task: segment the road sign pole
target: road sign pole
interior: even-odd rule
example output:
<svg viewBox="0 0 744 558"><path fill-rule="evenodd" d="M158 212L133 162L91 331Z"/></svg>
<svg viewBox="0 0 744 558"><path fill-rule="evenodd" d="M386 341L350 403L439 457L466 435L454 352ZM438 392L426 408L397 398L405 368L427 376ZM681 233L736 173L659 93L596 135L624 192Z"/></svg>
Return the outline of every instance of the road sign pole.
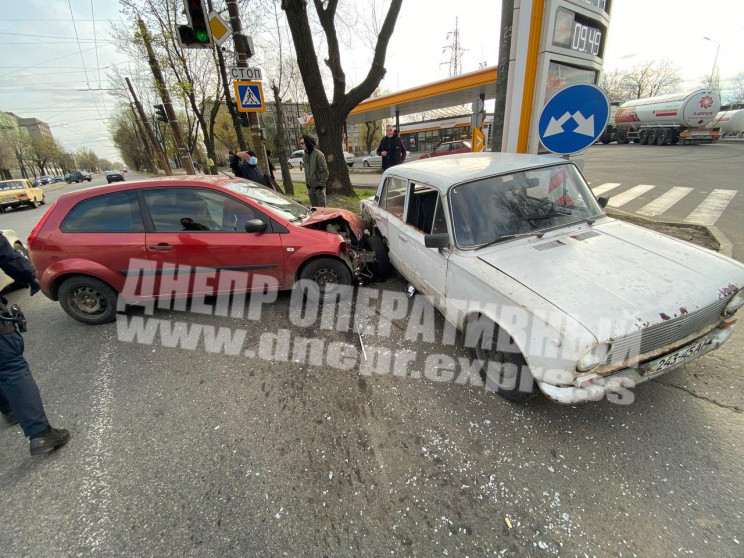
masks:
<svg viewBox="0 0 744 558"><path fill-rule="evenodd" d="M238 54L238 67L248 68L248 54L245 50L245 43L242 37L242 25L239 14L238 4L236 0L228 0L227 5L230 18L230 24L233 31L233 38L235 49ZM269 173L267 158L264 143L261 137L257 114L249 111L248 115L250 126L253 147L258 157L260 167L265 174Z"/></svg>

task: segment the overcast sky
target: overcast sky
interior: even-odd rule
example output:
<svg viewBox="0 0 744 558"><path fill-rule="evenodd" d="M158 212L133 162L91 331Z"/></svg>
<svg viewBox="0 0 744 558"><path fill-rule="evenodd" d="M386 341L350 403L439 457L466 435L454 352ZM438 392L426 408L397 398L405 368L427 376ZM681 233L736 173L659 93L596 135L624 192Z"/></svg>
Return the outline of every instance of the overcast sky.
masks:
<svg viewBox="0 0 744 558"><path fill-rule="evenodd" d="M132 68L133 64L124 58L107 42L110 22L121 18L118 0L0 0L0 30L3 35L0 64L0 110L13 112L24 117L36 117L49 123L56 138L69 150L90 146L99 156L115 160L121 159L109 136L106 121L115 106L113 99L104 92L87 90L107 87L106 74L110 67ZM717 64L723 81L744 70L744 0L614 0L612 4L611 23L605 51L605 70L626 69L647 60L668 59L681 69L685 90L697 87L702 76L711 72L718 51ZM492 67L497 61L501 4L496 0L405 0L388 52L386 65L388 72L381 86L393 92L448 78L450 54L443 48L451 44L456 18L460 34L463 73L477 70L482 62ZM371 58L368 50L361 47L348 52L342 59L350 83L357 82L366 74ZM367 5L371 0L354 0Z"/></svg>

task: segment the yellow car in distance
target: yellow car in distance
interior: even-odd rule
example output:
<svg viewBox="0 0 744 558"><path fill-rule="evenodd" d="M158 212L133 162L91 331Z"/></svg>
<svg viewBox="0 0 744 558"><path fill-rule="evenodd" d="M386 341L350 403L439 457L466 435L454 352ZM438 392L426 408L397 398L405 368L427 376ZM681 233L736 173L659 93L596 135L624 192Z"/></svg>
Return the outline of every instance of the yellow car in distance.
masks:
<svg viewBox="0 0 744 558"><path fill-rule="evenodd" d="M28 206L34 209L45 202L45 195L41 188L34 187L28 179L13 179L11 180L0 181L0 213L4 213L9 208L16 208L22 206Z"/></svg>

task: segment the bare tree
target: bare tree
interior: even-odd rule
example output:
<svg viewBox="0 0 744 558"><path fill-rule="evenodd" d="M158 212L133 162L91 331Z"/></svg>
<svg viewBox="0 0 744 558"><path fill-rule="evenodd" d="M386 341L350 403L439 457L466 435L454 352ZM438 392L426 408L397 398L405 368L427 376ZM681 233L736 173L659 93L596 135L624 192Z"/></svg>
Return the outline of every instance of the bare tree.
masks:
<svg viewBox="0 0 744 558"><path fill-rule="evenodd" d="M598 86L605 92L610 102L615 102L622 103L629 99L626 98L627 91L624 85L625 74L619 70L609 71L603 72Z"/></svg>
<svg viewBox="0 0 744 558"><path fill-rule="evenodd" d="M274 32L269 35L270 44L264 49L273 93L275 110L274 112L275 148L280 165L284 190L289 195L294 195L294 188L288 164L289 152L284 105L288 94L293 91L297 94L301 80L297 60L287 54L292 42L291 36L286 32L281 12L281 6L279 0L270 0L267 5L267 11L271 13L273 18Z"/></svg>
<svg viewBox="0 0 744 558"><path fill-rule="evenodd" d="M341 55L335 21L338 0L312 0L327 42L328 56L324 61L330 70L332 78L332 100L327 99L307 11L307 0L282 0L282 8L285 12L294 43L301 75L314 117L322 151L326 154L330 176L328 185L329 191L353 195L347 167L344 160L342 146L343 126L346 118L353 108L370 96L379 85L386 72L384 65L388 46L403 0L392 0L378 37L370 70L364 80L358 85L346 92L346 77L341 64Z"/></svg>
<svg viewBox="0 0 744 558"><path fill-rule="evenodd" d="M61 149L53 137L45 135L44 136L31 138L31 153L34 163L39 169L41 174L50 174L47 169L47 165L58 157Z"/></svg>
<svg viewBox="0 0 744 558"><path fill-rule="evenodd" d="M637 65L624 75L623 86L626 92L626 100L650 97L674 92L680 85L682 81L679 67L674 66L669 60L652 61Z"/></svg>
<svg viewBox="0 0 744 558"><path fill-rule="evenodd" d="M29 178L26 168L26 163L31 160L32 154L31 142L30 137L26 129L17 127L11 127L8 129L3 129L2 133L4 140L10 148L18 163L18 168L20 169L22 177Z"/></svg>
<svg viewBox="0 0 744 558"><path fill-rule="evenodd" d="M731 104L737 104L744 103L744 72L740 72L730 80L730 92L727 98L727 102Z"/></svg>

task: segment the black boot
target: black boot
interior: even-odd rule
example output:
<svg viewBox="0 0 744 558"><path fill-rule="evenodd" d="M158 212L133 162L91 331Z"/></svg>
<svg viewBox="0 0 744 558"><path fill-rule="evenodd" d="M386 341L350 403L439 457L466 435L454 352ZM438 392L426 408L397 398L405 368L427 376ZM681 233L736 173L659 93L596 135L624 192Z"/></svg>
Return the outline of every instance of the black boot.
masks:
<svg viewBox="0 0 744 558"><path fill-rule="evenodd" d="M68 442L70 438L70 432L64 429L57 429L50 427L49 429L33 436L30 441L30 452L32 456L50 452L62 446Z"/></svg>
<svg viewBox="0 0 744 558"><path fill-rule="evenodd" d="M2 413L4 419L8 426L13 426L18 424L18 422L13 411L9 411L8 413Z"/></svg>

